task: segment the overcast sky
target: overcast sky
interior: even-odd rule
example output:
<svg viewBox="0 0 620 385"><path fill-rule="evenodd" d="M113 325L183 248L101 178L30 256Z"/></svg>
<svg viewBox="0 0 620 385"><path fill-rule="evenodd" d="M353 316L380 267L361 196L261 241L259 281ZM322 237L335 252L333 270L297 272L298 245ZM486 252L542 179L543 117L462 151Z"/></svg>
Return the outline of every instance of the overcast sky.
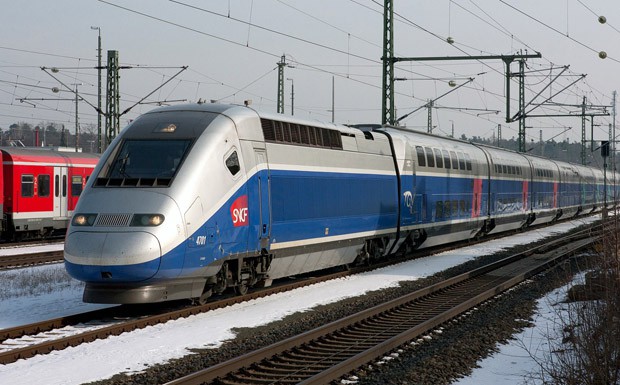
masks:
<svg viewBox="0 0 620 385"><path fill-rule="evenodd" d="M342 124L381 122L381 63L383 34L382 1L360 0L222 0L214 1L32 0L25 2L0 0L0 128L7 129L14 122L57 122L73 129L75 108L71 101L50 99L73 99L70 92L52 93L51 87L65 88L39 67L58 67L57 79L69 86L77 82L80 95L96 106L97 88L97 31L90 26L100 27L105 65L107 50L118 50L121 64L133 68L120 70L121 112L138 102L187 65L186 69L144 102L216 100L222 103L240 103L251 98L253 108L276 112L277 86L277 63L284 54L290 66L285 68L285 112L291 114L291 86L295 90L294 116L326 121L331 121L332 77L335 84L335 121ZM397 57L504 55L540 52L542 59L527 59L526 102L542 91L528 109L554 95L552 102L579 106L585 96L589 104L610 106L612 93L620 83L620 3L616 0L420 0L395 2L394 46ZM475 80L436 101L431 117L435 133L449 134L454 125L455 135L491 137L501 123L503 138L517 137L518 123L506 124L505 65L501 60L461 61L398 62L395 77L406 79L395 83L397 118L451 90L449 79L460 85L471 77ZM540 129L545 139L580 141L581 117L528 118L527 141L538 140ZM400 122L412 128L426 130L428 111L425 107ZM580 114L581 108L568 106L563 108L539 107L530 114ZM79 102L80 124L96 123L96 111L85 102ZM606 139L611 117L595 117L595 140ZM139 104L121 118L122 127L139 114L154 108L154 104ZM515 78L511 88L511 116L516 113L518 88ZM598 22L598 15L605 15L607 24ZM607 59L599 59L599 51L606 51ZM558 77L564 66L571 66ZM517 72L517 62L510 69ZM452 36L452 45L445 40Z"/></svg>

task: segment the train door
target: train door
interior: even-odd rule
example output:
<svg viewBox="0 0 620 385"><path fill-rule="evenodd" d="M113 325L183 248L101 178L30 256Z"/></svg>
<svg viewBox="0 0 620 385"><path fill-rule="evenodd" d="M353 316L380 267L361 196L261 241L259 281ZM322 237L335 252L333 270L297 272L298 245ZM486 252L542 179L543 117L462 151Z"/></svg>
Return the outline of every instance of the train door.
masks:
<svg viewBox="0 0 620 385"><path fill-rule="evenodd" d="M271 219L270 180L270 172L265 149L254 148L255 158L258 171L257 172L258 209L259 213L259 229L260 249L268 249L269 241L271 237Z"/></svg>
<svg viewBox="0 0 620 385"><path fill-rule="evenodd" d="M401 190L402 194L401 199L401 225L406 226L417 222L418 209L416 211L416 205L420 199L416 195L416 181L415 162L411 159L406 159L405 163L405 167L401 175ZM416 151L414 149L410 151Z"/></svg>
<svg viewBox="0 0 620 385"><path fill-rule="evenodd" d="M69 218L68 207L68 167L54 167L54 189L53 196L54 194L53 215L56 218Z"/></svg>

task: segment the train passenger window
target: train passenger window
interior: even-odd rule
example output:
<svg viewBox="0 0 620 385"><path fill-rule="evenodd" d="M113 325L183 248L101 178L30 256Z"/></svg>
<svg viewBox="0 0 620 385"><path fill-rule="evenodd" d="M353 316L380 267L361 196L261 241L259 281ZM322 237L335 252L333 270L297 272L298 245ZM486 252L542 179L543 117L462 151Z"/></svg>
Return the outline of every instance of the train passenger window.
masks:
<svg viewBox="0 0 620 385"><path fill-rule="evenodd" d="M34 195L34 176L32 175L22 175L21 178L21 196L24 197L33 197Z"/></svg>
<svg viewBox="0 0 620 385"><path fill-rule="evenodd" d="M443 206L443 201L437 201L436 204L436 216L435 214L436 219L440 219L443 218L443 210L444 204Z"/></svg>
<svg viewBox="0 0 620 385"><path fill-rule="evenodd" d="M507 168L507 166L506 165L502 165L502 172L506 174L508 173Z"/></svg>
<svg viewBox="0 0 620 385"><path fill-rule="evenodd" d="M55 197L58 197L59 195L59 176L57 175L55 175L54 184L55 193Z"/></svg>
<svg viewBox="0 0 620 385"><path fill-rule="evenodd" d="M472 162L470 157L469 154L465 153L466 169L470 171L472 170Z"/></svg>
<svg viewBox="0 0 620 385"><path fill-rule="evenodd" d="M454 169L458 170L458 160L457 155L454 151L450 151L452 167L452 169Z"/></svg>
<svg viewBox="0 0 620 385"><path fill-rule="evenodd" d="M516 174L515 168L516 167L511 165L510 168L510 173L514 175L515 174Z"/></svg>
<svg viewBox="0 0 620 385"><path fill-rule="evenodd" d="M450 169L451 168L450 163L450 157L448 151L444 150L442 150L443 157L444 163L444 165L446 169Z"/></svg>
<svg viewBox="0 0 620 385"><path fill-rule="evenodd" d="M459 203L460 207L460 211L461 215L463 215L467 214L467 210L466 205L464 200L460 200Z"/></svg>
<svg viewBox="0 0 620 385"><path fill-rule="evenodd" d="M450 202L451 204L451 212L452 216L456 217L459 215L458 206L458 201L454 200Z"/></svg>
<svg viewBox="0 0 620 385"><path fill-rule="evenodd" d="M426 160L424 150L421 146L416 146L416 149L418 161L418 165L423 167L426 166Z"/></svg>
<svg viewBox="0 0 620 385"><path fill-rule="evenodd" d="M425 147L425 149L427 160L428 167L435 167L434 156L431 148Z"/></svg>
<svg viewBox="0 0 620 385"><path fill-rule="evenodd" d="M445 201L444 204L444 216L445 218L449 218L452 216L451 207L451 202L449 201Z"/></svg>
<svg viewBox="0 0 620 385"><path fill-rule="evenodd" d="M38 196L41 197L48 197L50 194L50 176L48 175L38 175L37 179L38 189Z"/></svg>
<svg viewBox="0 0 620 385"><path fill-rule="evenodd" d="M228 157L225 162L227 167L229 171L233 176L237 174L240 170L240 165L237 153L236 151L233 151Z"/></svg>
<svg viewBox="0 0 620 385"><path fill-rule="evenodd" d="M443 162L442 158L441 151L437 149L434 149L435 156L436 162L436 166L439 168L443 168Z"/></svg>
<svg viewBox="0 0 620 385"><path fill-rule="evenodd" d="M495 173L499 173L498 169L498 165L496 164L494 164L494 167Z"/></svg>
<svg viewBox="0 0 620 385"><path fill-rule="evenodd" d="M67 196L67 176L65 175L63 175L62 180L62 196L65 197Z"/></svg>
<svg viewBox="0 0 620 385"><path fill-rule="evenodd" d="M464 154L461 152L458 153L459 162L459 166L460 170L465 170L465 165Z"/></svg>
<svg viewBox="0 0 620 385"><path fill-rule="evenodd" d="M75 197L79 196L81 194L82 190L82 183L83 179L82 176L76 175L71 177L71 195Z"/></svg>

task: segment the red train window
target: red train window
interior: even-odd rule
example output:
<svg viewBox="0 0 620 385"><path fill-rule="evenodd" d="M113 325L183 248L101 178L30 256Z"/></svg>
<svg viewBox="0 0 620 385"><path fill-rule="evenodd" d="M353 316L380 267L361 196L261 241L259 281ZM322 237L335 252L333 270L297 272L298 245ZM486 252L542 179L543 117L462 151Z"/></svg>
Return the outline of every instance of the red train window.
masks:
<svg viewBox="0 0 620 385"><path fill-rule="evenodd" d="M34 195L34 176L32 175L22 175L21 178L21 196L24 197L33 197Z"/></svg>
<svg viewBox="0 0 620 385"><path fill-rule="evenodd" d="M71 195L75 197L79 196L81 194L82 190L82 176L76 175L77 176L72 176L71 181Z"/></svg>
<svg viewBox="0 0 620 385"><path fill-rule="evenodd" d="M41 197L48 197L50 194L50 176L48 175L40 175L37 177L38 181L38 196Z"/></svg>
<svg viewBox="0 0 620 385"><path fill-rule="evenodd" d="M55 175L54 185L55 193L55 197L58 197L59 195L59 176L57 175Z"/></svg>
<svg viewBox="0 0 620 385"><path fill-rule="evenodd" d="M62 192L62 196L65 197L67 196L67 176L65 175L63 175Z"/></svg>

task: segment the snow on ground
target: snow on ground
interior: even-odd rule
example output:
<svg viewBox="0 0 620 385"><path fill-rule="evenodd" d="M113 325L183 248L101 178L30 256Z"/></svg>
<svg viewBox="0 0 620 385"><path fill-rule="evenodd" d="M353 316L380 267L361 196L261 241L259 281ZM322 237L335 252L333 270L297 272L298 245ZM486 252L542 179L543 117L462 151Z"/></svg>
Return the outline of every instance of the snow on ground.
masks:
<svg viewBox="0 0 620 385"><path fill-rule="evenodd" d="M569 288L583 279L583 275L577 275L572 282L551 292L537 301L537 310L533 317L533 326L527 328L515 336L509 343L497 346L498 351L492 355L478 362L478 368L474 369L471 375L453 383L453 385L477 385L482 384L509 385L526 384L530 385L543 383L540 378L541 368L539 363L544 363L550 351L550 343L556 347L558 343L557 338L561 338L562 331L557 329L562 326L558 319L567 319L567 308L562 302L566 299L566 294Z"/></svg>
<svg viewBox="0 0 620 385"><path fill-rule="evenodd" d="M591 222L599 218L591 217L557 225L548 228L508 237L498 241L492 241L376 270L372 272L321 283L220 309L207 313L169 322L63 350L0 366L0 384L78 384L108 378L115 374L137 372L148 366L190 354L190 349L218 347L225 341L234 337L233 328L254 327L274 321L296 312L307 311L318 305L332 303L345 298L361 295L367 292L397 285L399 281L419 279L483 255L490 254L516 245L529 244L552 234L564 232L579 225ZM44 314L50 316L63 310L69 315L93 306L81 304L81 292L71 284L42 294L0 299L0 327L37 321ZM8 272L0 272L0 281L6 282Z"/></svg>
<svg viewBox="0 0 620 385"><path fill-rule="evenodd" d="M0 250L0 256L7 255L13 255L31 253L50 252L63 250L64 244L61 242L53 244L44 244L28 246L11 247L5 246Z"/></svg>

